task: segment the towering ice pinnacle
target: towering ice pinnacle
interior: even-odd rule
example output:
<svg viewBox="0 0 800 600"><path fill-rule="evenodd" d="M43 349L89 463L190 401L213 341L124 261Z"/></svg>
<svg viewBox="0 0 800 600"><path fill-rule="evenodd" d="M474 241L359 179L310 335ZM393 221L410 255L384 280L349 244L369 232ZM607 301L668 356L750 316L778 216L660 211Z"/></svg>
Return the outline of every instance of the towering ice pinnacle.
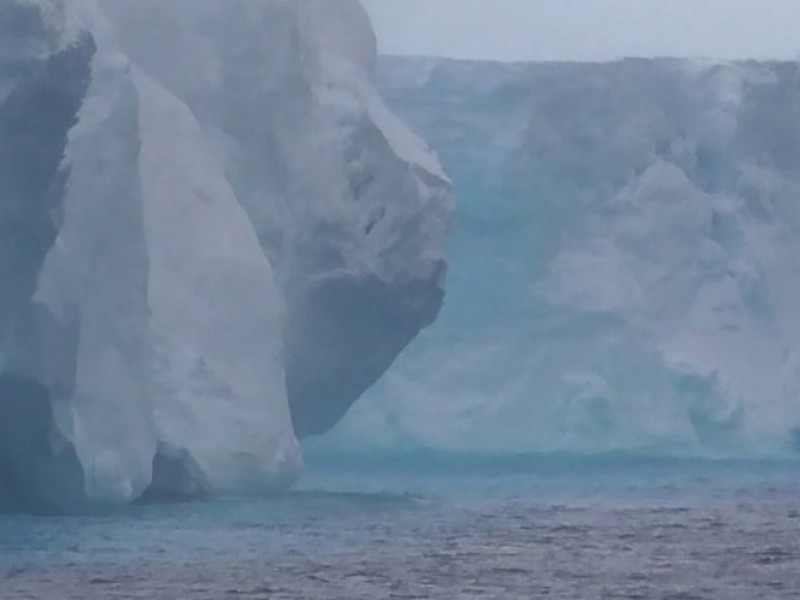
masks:
<svg viewBox="0 0 800 600"><path fill-rule="evenodd" d="M445 235L449 212L449 183L433 155L388 112L368 82L376 48L367 17L357 2L258 0L107 0L0 0L0 305L0 508L55 510L129 502L146 493L256 492L289 485L301 468L297 437L329 429L382 373L422 327L433 321L441 304Z"/></svg>

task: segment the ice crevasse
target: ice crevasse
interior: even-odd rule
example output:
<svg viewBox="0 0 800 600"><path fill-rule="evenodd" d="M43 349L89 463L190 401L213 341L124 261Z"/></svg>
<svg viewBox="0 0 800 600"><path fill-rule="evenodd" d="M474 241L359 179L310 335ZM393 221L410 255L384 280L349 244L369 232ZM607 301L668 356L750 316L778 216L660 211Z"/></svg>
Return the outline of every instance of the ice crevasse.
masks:
<svg viewBox="0 0 800 600"><path fill-rule="evenodd" d="M451 208L449 181L435 157L384 105L370 83L376 44L367 16L356 1L222 0L0 0L0 508L47 510L129 502L145 494L197 494L207 492L258 492L288 485L302 468L297 438L329 430L440 309L446 268L444 242Z"/></svg>

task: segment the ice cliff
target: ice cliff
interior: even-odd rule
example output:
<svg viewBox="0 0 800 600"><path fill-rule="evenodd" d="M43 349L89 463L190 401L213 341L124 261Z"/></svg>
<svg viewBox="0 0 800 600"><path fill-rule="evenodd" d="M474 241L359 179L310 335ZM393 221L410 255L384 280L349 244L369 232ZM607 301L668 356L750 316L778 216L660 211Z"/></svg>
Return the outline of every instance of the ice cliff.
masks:
<svg viewBox="0 0 800 600"><path fill-rule="evenodd" d="M714 456L784 454L800 449L800 66L796 63L725 63L685 60L628 60L604 64L497 64L386 57L379 65L379 88L391 107L436 149L454 180L458 203L447 304L444 313L346 420L325 447L431 448L474 452L627 451Z"/></svg>
<svg viewBox="0 0 800 600"><path fill-rule="evenodd" d="M129 502L144 495L263 491L286 485L296 477L301 464L297 437L328 430L437 314L443 298L444 240L450 210L449 183L434 155L387 110L370 83L376 42L364 10L351 0L0 0L0 509L53 510Z"/></svg>

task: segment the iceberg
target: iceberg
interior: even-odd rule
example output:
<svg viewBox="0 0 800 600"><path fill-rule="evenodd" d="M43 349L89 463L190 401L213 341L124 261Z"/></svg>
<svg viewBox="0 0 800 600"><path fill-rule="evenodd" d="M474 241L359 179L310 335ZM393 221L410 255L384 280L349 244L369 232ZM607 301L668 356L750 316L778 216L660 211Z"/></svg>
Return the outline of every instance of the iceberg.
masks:
<svg viewBox="0 0 800 600"><path fill-rule="evenodd" d="M800 373L798 369L800 266L800 94L800 66L795 62L721 62L706 60L634 59L598 64L514 64L387 57L378 64L378 88L393 110L436 149L454 181L458 202L446 307L439 319L319 447L319 451L424 448L454 452L640 452L702 456L785 456L796 452L800 419Z"/></svg>
<svg viewBox="0 0 800 600"><path fill-rule="evenodd" d="M376 43L366 14L357 2L209 0L189 1L0 0L0 325L0 509L56 511L125 504L143 496L262 492L289 486L302 469L298 438L330 429L418 333L435 319L443 299L446 233L451 210L450 183L434 154L385 107L370 81Z"/></svg>
<svg viewBox="0 0 800 600"><path fill-rule="evenodd" d="M449 181L435 155L386 108L369 81L376 59L376 42L366 14L358 2L295 1L243 2L233 4L220 0L108 0L102 4L118 29L123 45L135 64L188 105L217 156L237 197L251 219L264 252L274 269L285 309L286 380L294 427L300 437L327 432L421 330L435 319L443 300L443 281L446 273L445 240L452 206Z"/></svg>

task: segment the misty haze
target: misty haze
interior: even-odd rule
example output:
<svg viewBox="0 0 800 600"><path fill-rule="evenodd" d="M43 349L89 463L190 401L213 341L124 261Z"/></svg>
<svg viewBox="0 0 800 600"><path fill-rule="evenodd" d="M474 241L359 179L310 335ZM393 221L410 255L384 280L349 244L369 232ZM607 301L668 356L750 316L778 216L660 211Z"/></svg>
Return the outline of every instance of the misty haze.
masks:
<svg viewBox="0 0 800 600"><path fill-rule="evenodd" d="M790 0L13 0L0 0L0 600L457 599L497 598L746 600L800 598L800 3Z"/></svg>

